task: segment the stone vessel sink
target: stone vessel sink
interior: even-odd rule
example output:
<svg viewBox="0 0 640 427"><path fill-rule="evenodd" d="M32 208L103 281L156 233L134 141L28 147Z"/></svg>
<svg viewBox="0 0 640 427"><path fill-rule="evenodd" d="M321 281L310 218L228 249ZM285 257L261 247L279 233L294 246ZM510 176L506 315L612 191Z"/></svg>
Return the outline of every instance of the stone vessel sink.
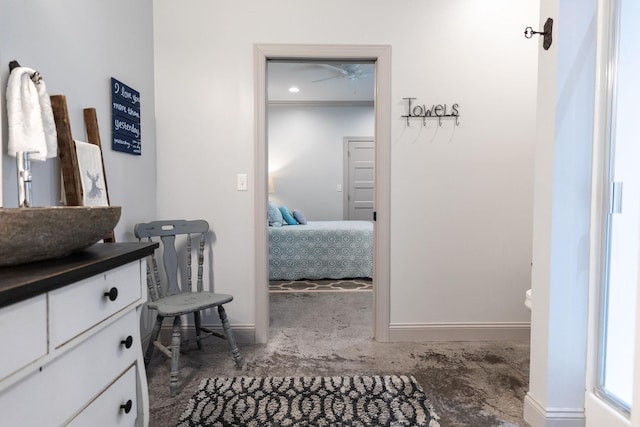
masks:
<svg viewBox="0 0 640 427"><path fill-rule="evenodd" d="M58 206L53 207L0 208L0 266L7 266L20 264L65 256L88 247L105 237L108 232L112 230L120 219L121 207Z"/></svg>

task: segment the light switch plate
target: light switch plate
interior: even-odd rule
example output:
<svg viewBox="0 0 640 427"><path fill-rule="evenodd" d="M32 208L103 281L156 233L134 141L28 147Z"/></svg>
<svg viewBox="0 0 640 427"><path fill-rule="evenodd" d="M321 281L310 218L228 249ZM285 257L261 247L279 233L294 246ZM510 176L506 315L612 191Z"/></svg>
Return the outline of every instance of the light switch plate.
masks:
<svg viewBox="0 0 640 427"><path fill-rule="evenodd" d="M240 191L247 191L248 189L248 182L247 174L243 173L241 173L237 175L237 190Z"/></svg>

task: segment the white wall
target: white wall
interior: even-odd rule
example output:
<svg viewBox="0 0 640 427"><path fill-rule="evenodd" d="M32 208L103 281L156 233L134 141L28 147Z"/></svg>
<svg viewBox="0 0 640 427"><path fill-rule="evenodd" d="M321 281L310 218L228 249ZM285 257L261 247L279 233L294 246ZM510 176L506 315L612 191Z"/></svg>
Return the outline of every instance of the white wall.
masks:
<svg viewBox="0 0 640 427"><path fill-rule="evenodd" d="M540 49L537 135L535 159L534 224L532 286L532 306L530 388L525 400L525 419L533 426L584 426L584 403L587 337L587 314L589 279L589 241L590 215L596 44L597 1L542 0L539 27L550 17L554 18L553 44L548 51Z"/></svg>
<svg viewBox="0 0 640 427"><path fill-rule="evenodd" d="M77 139L86 140L82 109L93 107L97 112L111 203L123 207L121 218L116 230L116 241L133 240L132 230L134 223L155 218L155 175L156 171L154 71L153 52L153 4L151 0L131 2L123 0L105 2L96 0L82 1L7 0L2 3L0 18L0 84L6 88L9 61L17 60L20 64L40 71L46 83L49 94L64 94L67 98L73 136ZM111 151L111 127L110 77L114 77L141 92L141 111L142 157ZM57 159L43 163L32 162L34 172L33 185L34 205L58 205L60 192ZM5 207L16 207L18 202L15 159L6 155L7 131L5 123L2 128L2 182L4 193L3 202ZM4 98L0 110L6 116Z"/></svg>
<svg viewBox="0 0 640 427"><path fill-rule="evenodd" d="M233 323L251 325L254 321L254 190L235 191L236 173L247 173L253 183L254 158L253 47L255 43L343 44L387 44L392 46L391 322L396 325L426 325L441 323L527 323L530 317L523 304L524 292L530 287L531 238L536 90L537 41L523 38L524 28L538 21L538 1L474 0L435 1L331 0L316 4L278 0L269 2L173 1L159 0L154 3L154 16L158 135L158 215L165 217L202 217L209 220L216 234L217 288L237 295L230 313ZM405 128L403 97L414 96L426 103L460 103L461 127L425 128Z"/></svg>
<svg viewBox="0 0 640 427"><path fill-rule="evenodd" d="M344 215L343 210L343 192L337 192L337 184L343 185L343 149L345 136L373 136L374 130L373 107L352 107L336 106L332 107L308 106L270 106L268 112L268 140L269 174L273 178L275 193L269 194L269 198L278 204L302 211L308 220L342 220Z"/></svg>

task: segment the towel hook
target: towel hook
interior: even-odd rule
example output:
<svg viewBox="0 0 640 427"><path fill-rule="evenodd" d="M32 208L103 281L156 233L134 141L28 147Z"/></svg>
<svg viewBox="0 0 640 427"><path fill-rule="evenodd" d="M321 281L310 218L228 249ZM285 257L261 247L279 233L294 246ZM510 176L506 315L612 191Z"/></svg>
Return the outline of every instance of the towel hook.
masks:
<svg viewBox="0 0 640 427"><path fill-rule="evenodd" d="M21 64L17 63L19 62L14 60L9 62L9 67L10 73L14 69L21 66L19 65Z"/></svg>
<svg viewBox="0 0 640 427"><path fill-rule="evenodd" d="M36 71L30 76L31 80L36 84L39 84L42 79L42 78L41 74L37 71ZM10 73L16 68L21 67L21 65L15 60L9 62L9 67Z"/></svg>
<svg viewBox="0 0 640 427"><path fill-rule="evenodd" d="M545 23L543 32L535 31L530 27L526 27L524 32L525 38L530 39L533 35L538 34L544 36L543 43L543 47L545 50L549 49L552 43L552 38L553 20L552 18L548 18Z"/></svg>

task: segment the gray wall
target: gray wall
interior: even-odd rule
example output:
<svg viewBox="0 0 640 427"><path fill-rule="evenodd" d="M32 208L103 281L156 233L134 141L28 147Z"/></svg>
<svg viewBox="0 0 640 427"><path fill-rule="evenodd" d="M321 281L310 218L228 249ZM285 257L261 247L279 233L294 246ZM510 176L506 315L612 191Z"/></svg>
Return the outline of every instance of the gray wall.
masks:
<svg viewBox="0 0 640 427"><path fill-rule="evenodd" d="M53 2L42 0L4 0L0 17L0 84L5 90L10 60L18 60L20 64L40 71L46 83L49 94L64 94L67 98L72 130L75 139L86 140L82 109L93 107L97 112L110 197L112 205L122 206L122 216L116 230L116 240L133 240L132 229L136 222L155 218L156 204L156 160L153 37L153 2L149 0L130 1L122 0L108 1L90 0L82 1L62 0ZM111 123L110 80L112 76L141 92L141 110L142 157L111 151ZM57 160L50 160L44 163L34 163L33 193L35 206L59 205L60 193ZM17 207L17 186L15 160L7 155L7 130L5 121L2 127L2 162L3 206ZM2 116L6 115L4 97L0 109Z"/></svg>
<svg viewBox="0 0 640 427"><path fill-rule="evenodd" d="M374 130L373 107L271 106L268 111L268 140L269 174L273 178L275 193L269 195L269 199L280 205L285 205L291 209L300 209L308 220L343 220L343 192L337 192L337 184L343 184L343 138L347 136L373 136Z"/></svg>

